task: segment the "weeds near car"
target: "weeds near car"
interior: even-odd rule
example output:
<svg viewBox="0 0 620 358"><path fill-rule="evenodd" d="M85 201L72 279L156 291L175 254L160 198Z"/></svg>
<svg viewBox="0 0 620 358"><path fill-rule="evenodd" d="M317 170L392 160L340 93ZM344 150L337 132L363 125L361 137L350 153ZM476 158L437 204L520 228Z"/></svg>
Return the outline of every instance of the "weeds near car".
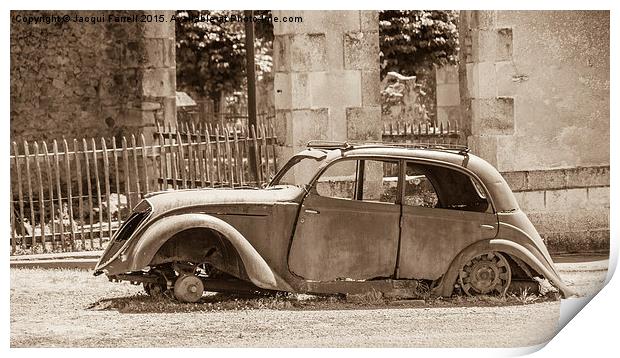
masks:
<svg viewBox="0 0 620 358"><path fill-rule="evenodd" d="M529 304L537 302L541 297L540 296L529 293L529 291L527 288L522 290L521 291L518 295L513 295L515 299L523 304Z"/></svg>
<svg viewBox="0 0 620 358"><path fill-rule="evenodd" d="M382 292L373 289L365 293L359 294L346 294L346 301L352 303L364 304L369 305L374 305L386 303Z"/></svg>

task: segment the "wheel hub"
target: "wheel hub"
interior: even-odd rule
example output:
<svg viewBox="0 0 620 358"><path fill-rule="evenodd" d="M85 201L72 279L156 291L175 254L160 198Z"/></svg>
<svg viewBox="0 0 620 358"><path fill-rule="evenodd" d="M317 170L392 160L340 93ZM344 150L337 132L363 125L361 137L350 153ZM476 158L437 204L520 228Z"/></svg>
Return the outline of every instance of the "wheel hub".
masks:
<svg viewBox="0 0 620 358"><path fill-rule="evenodd" d="M202 296L204 290L204 286L201 279L194 275L184 274L177 278L174 285L174 295L179 301L184 302L197 302Z"/></svg>

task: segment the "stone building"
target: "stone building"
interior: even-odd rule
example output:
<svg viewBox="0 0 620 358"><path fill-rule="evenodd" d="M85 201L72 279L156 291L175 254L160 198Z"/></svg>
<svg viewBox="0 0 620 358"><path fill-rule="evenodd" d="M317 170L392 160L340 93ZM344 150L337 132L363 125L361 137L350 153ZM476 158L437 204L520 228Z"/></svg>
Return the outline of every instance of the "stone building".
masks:
<svg viewBox="0 0 620 358"><path fill-rule="evenodd" d="M63 138L107 137L146 132L154 127L155 120L175 124L175 92L176 82L175 61L174 22L136 22L144 11L12 11L10 42L11 110L11 139L20 142L24 140L50 140ZM71 21L58 21L64 15L71 16ZM161 12L169 19L173 12Z"/></svg>
<svg viewBox="0 0 620 358"><path fill-rule="evenodd" d="M609 246L610 124L609 99L610 72L609 11L462 11L460 18L460 40L461 46L460 77L461 115L472 151L486 159L504 173L520 204L554 251L604 250Z"/></svg>
<svg viewBox="0 0 620 358"><path fill-rule="evenodd" d="M287 158L304 147L309 139L348 140L381 140L381 119L379 73L379 52L378 13L374 11L273 11L274 16L302 16L303 23L274 22L274 83L276 118L278 137L281 141L281 157Z"/></svg>

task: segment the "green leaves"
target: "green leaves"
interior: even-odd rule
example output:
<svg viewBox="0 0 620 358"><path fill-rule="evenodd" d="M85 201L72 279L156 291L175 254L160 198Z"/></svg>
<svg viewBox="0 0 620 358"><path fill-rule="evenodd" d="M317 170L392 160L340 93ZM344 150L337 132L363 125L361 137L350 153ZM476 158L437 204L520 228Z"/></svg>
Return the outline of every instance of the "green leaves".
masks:
<svg viewBox="0 0 620 358"><path fill-rule="evenodd" d="M458 18L458 11L398 10L386 10L379 13L380 24L381 74L382 79L387 72L394 71L407 76L415 75L423 69L431 69L435 66L439 66L456 63L459 49L457 24Z"/></svg>
<svg viewBox="0 0 620 358"><path fill-rule="evenodd" d="M181 90L201 96L219 100L221 93L232 92L242 87L245 80L245 38L244 23L240 21L220 21L226 17L243 17L243 11L237 10L219 10L215 11L205 10L193 11L181 10L176 12L176 47L177 87ZM271 71L271 56L265 54L270 52L273 35L272 25L269 21L255 22L256 38L256 55L257 73L259 77L266 71ZM268 11L255 11L255 15L265 15ZM199 19L207 21L194 21Z"/></svg>

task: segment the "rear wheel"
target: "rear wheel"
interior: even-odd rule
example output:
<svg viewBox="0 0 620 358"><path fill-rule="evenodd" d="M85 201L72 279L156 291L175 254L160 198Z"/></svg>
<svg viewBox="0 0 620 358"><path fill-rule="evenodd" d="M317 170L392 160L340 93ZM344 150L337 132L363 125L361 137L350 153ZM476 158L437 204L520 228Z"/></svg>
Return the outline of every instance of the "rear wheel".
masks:
<svg viewBox="0 0 620 358"><path fill-rule="evenodd" d="M501 295L505 294L511 282L511 269L505 257L498 252L488 252L475 257L462 267L459 273L459 283L464 293L469 296L490 294L495 292Z"/></svg>

